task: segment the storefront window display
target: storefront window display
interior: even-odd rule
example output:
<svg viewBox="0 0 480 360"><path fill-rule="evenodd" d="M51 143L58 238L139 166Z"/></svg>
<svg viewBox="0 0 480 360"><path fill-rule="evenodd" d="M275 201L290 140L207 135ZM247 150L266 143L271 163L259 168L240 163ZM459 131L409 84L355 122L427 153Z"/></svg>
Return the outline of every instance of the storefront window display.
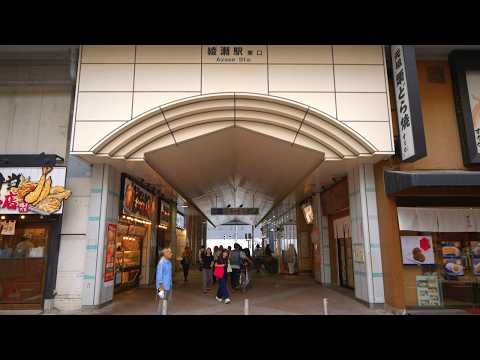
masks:
<svg viewBox="0 0 480 360"><path fill-rule="evenodd" d="M150 232L152 223L156 209L156 196L139 185L135 181L124 174L122 174L121 186L122 190L121 199L121 215L116 230L115 272L114 282L116 291L138 286L140 278L142 266L142 255L143 245L148 232Z"/></svg>
<svg viewBox="0 0 480 360"><path fill-rule="evenodd" d="M272 214L270 218L266 220L262 228L262 233L265 234L265 242L270 245L270 247L273 252L274 258L268 259L278 264L278 272L291 274L298 272L299 269L297 229L296 218L296 209L294 206L287 210L282 212L277 212L277 216ZM277 272L273 270L275 266L271 266L272 272Z"/></svg>
<svg viewBox="0 0 480 360"><path fill-rule="evenodd" d="M480 209L462 208L399 208L398 212L400 231L407 306L414 307L480 307Z"/></svg>
<svg viewBox="0 0 480 360"><path fill-rule="evenodd" d="M138 225L120 223L117 227L116 239L115 286L118 289L123 289L138 286L139 277L141 272L141 263L142 247L146 231L145 227Z"/></svg>
<svg viewBox="0 0 480 360"><path fill-rule="evenodd" d="M42 308L47 286L47 267L56 265L52 258L59 255L54 244L58 244L58 235L64 200L70 198L71 192L65 188L66 167L46 167L0 168L0 308L12 309L17 308L27 308L38 309Z"/></svg>
<svg viewBox="0 0 480 360"><path fill-rule="evenodd" d="M45 224L26 223L18 224L13 219L7 227L9 231L3 232L5 234L0 236L0 303L5 304L41 304L43 295L46 266L46 249L48 244L49 226ZM5 222L2 223L2 230L5 228Z"/></svg>

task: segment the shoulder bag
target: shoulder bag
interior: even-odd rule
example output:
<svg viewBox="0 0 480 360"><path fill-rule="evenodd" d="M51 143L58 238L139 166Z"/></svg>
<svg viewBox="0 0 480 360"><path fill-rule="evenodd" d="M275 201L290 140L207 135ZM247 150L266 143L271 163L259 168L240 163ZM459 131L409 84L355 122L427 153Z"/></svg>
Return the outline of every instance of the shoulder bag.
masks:
<svg viewBox="0 0 480 360"><path fill-rule="evenodd" d="M214 270L214 274L215 278L219 279L223 278L224 274L224 267L216 266Z"/></svg>

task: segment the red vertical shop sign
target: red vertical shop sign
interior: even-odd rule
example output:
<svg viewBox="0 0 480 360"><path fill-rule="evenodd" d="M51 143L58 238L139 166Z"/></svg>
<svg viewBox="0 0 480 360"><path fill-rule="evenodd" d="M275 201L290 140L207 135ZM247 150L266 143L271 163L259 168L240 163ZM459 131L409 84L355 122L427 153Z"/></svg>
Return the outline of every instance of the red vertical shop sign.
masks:
<svg viewBox="0 0 480 360"><path fill-rule="evenodd" d="M113 281L114 277L115 269L115 246L117 226L116 224L108 224L107 227L106 251L105 265L104 278L104 282L108 282Z"/></svg>

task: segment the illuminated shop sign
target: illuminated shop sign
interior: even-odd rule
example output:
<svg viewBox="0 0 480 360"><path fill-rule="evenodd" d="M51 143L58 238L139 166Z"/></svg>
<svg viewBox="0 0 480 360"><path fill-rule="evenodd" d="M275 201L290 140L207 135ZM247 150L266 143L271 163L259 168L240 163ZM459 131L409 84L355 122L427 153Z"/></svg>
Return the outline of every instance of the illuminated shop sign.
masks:
<svg viewBox="0 0 480 360"><path fill-rule="evenodd" d="M160 227L167 229L170 222L171 210L170 204L168 202L161 200L160 203L160 216L159 223Z"/></svg>
<svg viewBox="0 0 480 360"><path fill-rule="evenodd" d="M153 221L155 210L155 196L151 193L135 183L130 179L124 176L123 177L122 208L123 214L130 215L137 218Z"/></svg>
<svg viewBox="0 0 480 360"><path fill-rule="evenodd" d="M185 229L185 219L184 215L178 212L177 211L176 218L176 227L180 229Z"/></svg>
<svg viewBox="0 0 480 360"><path fill-rule="evenodd" d="M306 223L309 224L313 224L314 220L313 208L311 203L307 203L303 205L302 206L302 210L305 220Z"/></svg>
<svg viewBox="0 0 480 360"><path fill-rule="evenodd" d="M398 127L402 161L413 161L426 156L426 149L422 115L420 105L420 99L416 63L415 50L413 46L396 45L392 45L391 50L392 58L393 78L396 100Z"/></svg>
<svg viewBox="0 0 480 360"><path fill-rule="evenodd" d="M0 214L38 214L42 215L61 214L63 210L63 202L70 197L71 191L65 189L66 167L28 167L18 168L9 167L5 168L0 168Z"/></svg>

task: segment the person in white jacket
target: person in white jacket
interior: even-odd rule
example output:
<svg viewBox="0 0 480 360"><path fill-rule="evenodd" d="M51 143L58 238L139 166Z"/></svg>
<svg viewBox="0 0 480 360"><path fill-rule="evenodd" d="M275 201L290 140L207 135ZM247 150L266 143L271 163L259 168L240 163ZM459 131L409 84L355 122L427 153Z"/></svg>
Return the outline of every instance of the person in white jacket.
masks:
<svg viewBox="0 0 480 360"><path fill-rule="evenodd" d="M294 274L295 270L295 265L297 260L297 256L296 251L293 244L290 244L286 254L287 256L287 262L289 270L289 274Z"/></svg>

